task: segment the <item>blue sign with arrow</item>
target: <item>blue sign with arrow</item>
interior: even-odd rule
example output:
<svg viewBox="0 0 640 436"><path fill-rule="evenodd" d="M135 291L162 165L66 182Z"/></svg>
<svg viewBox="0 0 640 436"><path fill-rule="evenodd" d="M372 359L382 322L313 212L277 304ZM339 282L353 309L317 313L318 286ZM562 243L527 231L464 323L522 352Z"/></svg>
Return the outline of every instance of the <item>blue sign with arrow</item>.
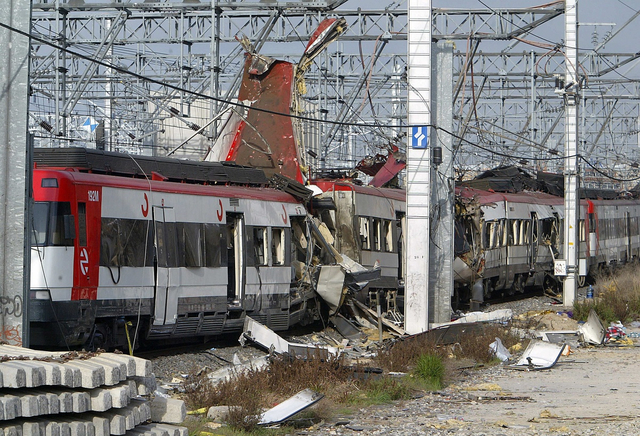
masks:
<svg viewBox="0 0 640 436"><path fill-rule="evenodd" d="M417 149L426 149L428 146L428 126L412 126L412 133L411 144L412 148Z"/></svg>

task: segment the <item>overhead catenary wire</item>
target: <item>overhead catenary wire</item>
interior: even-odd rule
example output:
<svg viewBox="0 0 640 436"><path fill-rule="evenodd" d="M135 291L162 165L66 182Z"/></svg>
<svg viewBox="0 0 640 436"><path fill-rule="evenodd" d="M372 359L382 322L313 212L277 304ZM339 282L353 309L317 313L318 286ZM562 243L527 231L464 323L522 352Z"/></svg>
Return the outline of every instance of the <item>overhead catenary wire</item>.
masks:
<svg viewBox="0 0 640 436"><path fill-rule="evenodd" d="M0 26L34 40L90 62L96 63L105 67L136 78L145 81L180 92L183 92L204 99L216 101L242 108L247 109L313 122L372 129L378 129L382 127L397 131L407 129L413 127L410 125L388 125L354 122L349 122L326 119L327 120L287 113L281 113L261 108L257 108L245 105L239 102L230 101L190 90L139 74L111 64L112 63L96 60L89 56L61 46L34 35L22 31L4 23L0 22ZM457 135L451 132L446 132L455 138L494 155L501 155L494 150L480 146ZM550 161L561 159L556 157L532 159L529 155L526 159L540 161ZM524 159L524 156L515 156L511 155L507 157L514 159ZM429 127L440 129L437 125L430 125ZM541 148L545 148L543 145L537 144Z"/></svg>

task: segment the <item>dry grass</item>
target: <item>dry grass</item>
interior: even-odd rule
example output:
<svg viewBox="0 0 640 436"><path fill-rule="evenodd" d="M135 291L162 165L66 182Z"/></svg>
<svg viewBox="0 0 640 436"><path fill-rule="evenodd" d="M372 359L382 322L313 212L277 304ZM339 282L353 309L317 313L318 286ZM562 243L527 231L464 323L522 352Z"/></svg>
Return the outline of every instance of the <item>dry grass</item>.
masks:
<svg viewBox="0 0 640 436"><path fill-rule="evenodd" d="M325 399L305 413L306 422L326 419L345 409L411 398L417 390L439 390L452 376L453 362L461 359L479 364L491 362L494 358L488 346L498 336L507 347L518 341L508 334L504 326L480 325L474 331L459 336L454 344L441 345L439 336L425 334L399 340L380 350L372 364L382 369L385 374L392 371L409 373L406 377L399 379L381 375L362 377L364 367L345 362L342 357L325 360L317 358L304 360L278 356L272 358L268 367L262 370L251 370L235 375L231 380L212 385L204 374L191 373L183 386L185 390L184 398L190 410L218 405L229 406L231 412L227 420L228 424L239 431L255 431L261 412L307 388L325 394Z"/></svg>
<svg viewBox="0 0 640 436"><path fill-rule="evenodd" d="M586 321L590 310L594 309L600 318L606 323L620 321L624 323L640 319L640 269L637 262L611 271L604 271L596 277L595 292L594 299L578 301L574 304L574 318L579 321Z"/></svg>

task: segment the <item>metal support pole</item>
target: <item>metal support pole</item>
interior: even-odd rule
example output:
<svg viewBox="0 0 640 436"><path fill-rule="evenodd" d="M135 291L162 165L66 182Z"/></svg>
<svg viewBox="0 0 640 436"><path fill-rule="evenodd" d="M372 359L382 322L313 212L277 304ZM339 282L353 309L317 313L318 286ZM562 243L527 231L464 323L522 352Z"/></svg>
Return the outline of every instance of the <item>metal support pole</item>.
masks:
<svg viewBox="0 0 640 436"><path fill-rule="evenodd" d="M0 302L2 306L0 313L1 327L0 338L12 345L28 345L24 327L26 315L24 305L28 300L28 267L24 261L30 249L26 244L25 231L25 219L27 166L29 62L29 39L5 27L0 27L0 57L3 61L0 65L0 145L0 216ZM31 0L9 0L0 9L0 22L26 33L30 33L31 17Z"/></svg>
<svg viewBox="0 0 640 436"><path fill-rule="evenodd" d="M429 315L430 323L442 323L451 321L451 298L453 294L453 287L454 199L454 178L452 149L453 137L444 131L452 132L453 125L453 42L438 42L434 55L436 75L432 103L433 111L437 125L443 129L435 132L432 148L432 183L430 244L430 272L431 284L429 288Z"/></svg>
<svg viewBox="0 0 640 436"><path fill-rule="evenodd" d="M431 0L409 0L408 17L408 120L409 125L407 155L407 233L405 254L407 269L405 287L405 330L412 334L428 330L429 244L431 186L430 175L431 167L429 146L431 142L430 137L433 130L431 126L431 59L432 13Z"/></svg>
<svg viewBox="0 0 640 436"><path fill-rule="evenodd" d="M577 163L578 145L578 113L579 93L577 35L577 0L565 0L565 23L566 59L565 63L566 67L564 92L565 112L565 157L564 180L564 206L565 210L564 225L564 255L566 267L566 276L564 284L563 303L567 307L573 305L575 299L577 286L578 232L578 167Z"/></svg>

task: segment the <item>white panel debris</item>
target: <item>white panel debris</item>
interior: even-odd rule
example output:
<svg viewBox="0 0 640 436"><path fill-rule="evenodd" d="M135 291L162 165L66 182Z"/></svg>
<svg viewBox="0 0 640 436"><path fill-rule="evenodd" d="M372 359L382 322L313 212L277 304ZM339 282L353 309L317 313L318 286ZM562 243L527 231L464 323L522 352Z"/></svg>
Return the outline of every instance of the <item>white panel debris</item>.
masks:
<svg viewBox="0 0 640 436"><path fill-rule="evenodd" d="M563 351L565 346L536 340L532 340L518 361L512 366L514 369L531 370L535 370L548 369L554 366L557 362Z"/></svg>
<svg viewBox="0 0 640 436"><path fill-rule="evenodd" d="M265 425L274 424L282 422L299 412L307 408L316 403L324 397L324 395L313 391L309 389L305 389L295 395L263 413L259 425Z"/></svg>
<svg viewBox="0 0 640 436"><path fill-rule="evenodd" d="M244 323L244 329L239 340L243 346L247 339L260 345L270 352L274 352L280 354L288 353L289 355L301 358L317 357L322 358L326 358L330 355L338 355L338 349L334 347L328 347L304 344L290 343L267 327L247 316Z"/></svg>

